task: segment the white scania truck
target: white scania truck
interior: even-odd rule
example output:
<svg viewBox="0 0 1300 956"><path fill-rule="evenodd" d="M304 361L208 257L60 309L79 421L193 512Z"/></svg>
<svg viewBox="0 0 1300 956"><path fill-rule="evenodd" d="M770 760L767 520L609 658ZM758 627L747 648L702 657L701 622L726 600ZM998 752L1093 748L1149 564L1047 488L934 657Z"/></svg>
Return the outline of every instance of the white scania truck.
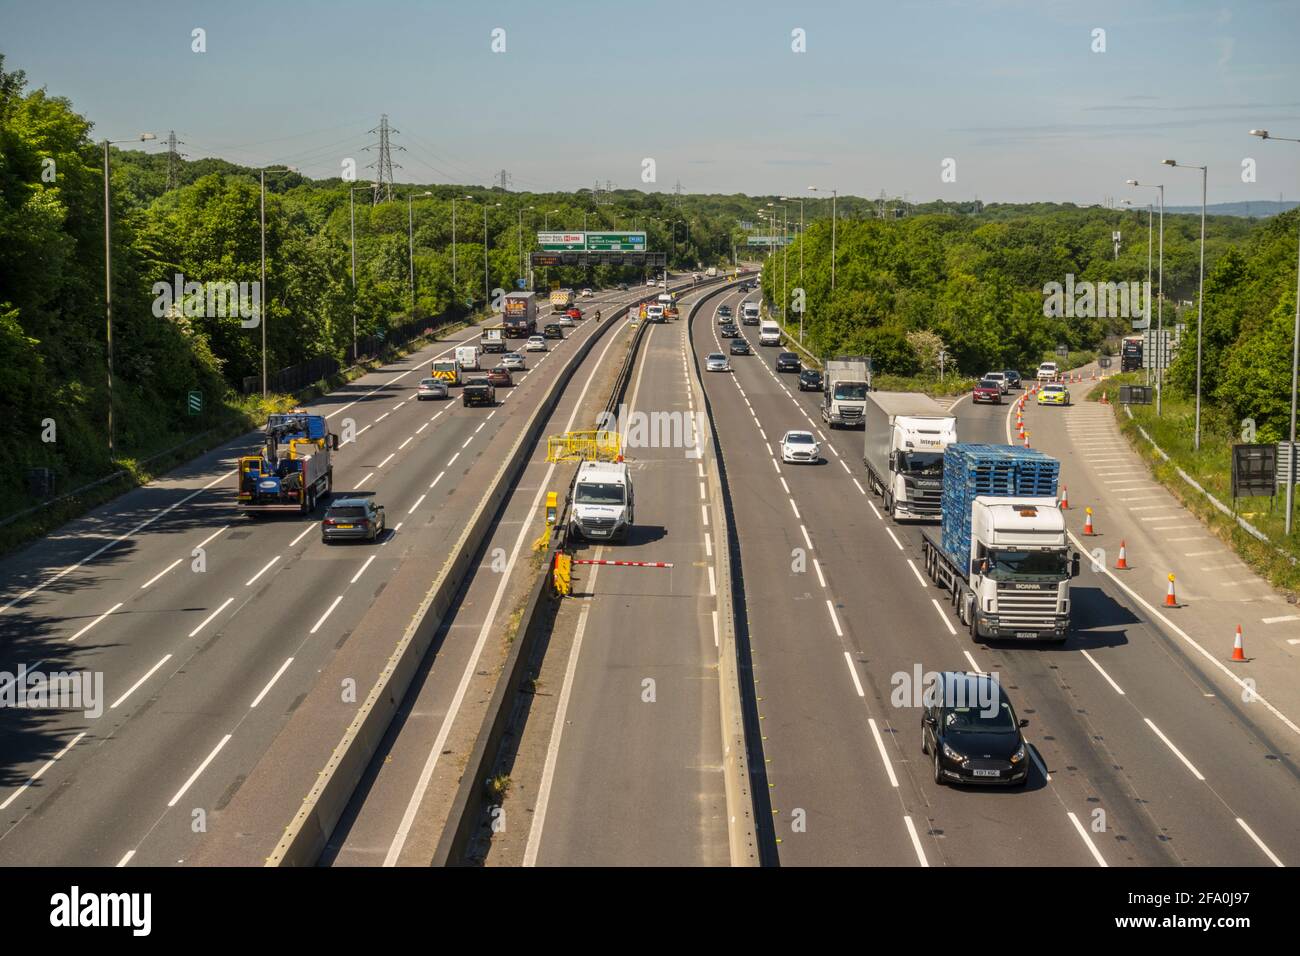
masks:
<svg viewBox="0 0 1300 956"><path fill-rule="evenodd" d="M823 399L821 409L822 420L830 427L861 427L864 420L866 399L870 389L869 368L866 359L843 356L826 361L823 376Z"/></svg>
<svg viewBox="0 0 1300 956"><path fill-rule="evenodd" d="M923 519L938 520L941 516L944 450L956 440L956 418L930 397L919 393L874 391L867 393L865 403L863 460L868 472L868 488L881 495L883 507L893 519Z"/></svg>

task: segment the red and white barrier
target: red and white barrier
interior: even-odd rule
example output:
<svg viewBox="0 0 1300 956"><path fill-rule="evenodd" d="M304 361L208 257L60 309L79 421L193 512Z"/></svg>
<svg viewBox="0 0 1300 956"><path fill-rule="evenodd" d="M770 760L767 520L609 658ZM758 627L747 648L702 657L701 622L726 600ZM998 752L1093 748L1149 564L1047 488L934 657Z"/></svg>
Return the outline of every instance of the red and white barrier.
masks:
<svg viewBox="0 0 1300 956"><path fill-rule="evenodd" d="M574 559L572 564L585 565L662 568L672 568L674 564L665 562L647 562L612 560L582 559Z"/></svg>

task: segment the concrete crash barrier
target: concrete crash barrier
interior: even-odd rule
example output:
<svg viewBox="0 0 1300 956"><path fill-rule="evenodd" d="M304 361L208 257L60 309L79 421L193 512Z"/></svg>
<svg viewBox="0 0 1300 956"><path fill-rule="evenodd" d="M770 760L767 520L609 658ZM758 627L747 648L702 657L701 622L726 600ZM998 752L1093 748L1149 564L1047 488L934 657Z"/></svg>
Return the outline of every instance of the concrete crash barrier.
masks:
<svg viewBox="0 0 1300 956"><path fill-rule="evenodd" d="M549 626L555 601L549 586L549 570L562 540L569 502L567 497L555 527L561 531L557 545L548 552L547 570L538 575L525 606L516 637L491 700L434 857L432 866L462 866L486 807L484 785L499 760L501 743L509 727L515 700L521 688L536 647ZM748 774L744 761L743 724L740 720L739 691L733 652L732 674L736 703L731 712L741 733L741 760L735 771L744 778L744 789L734 790L730 778L726 787L732 864L738 862L738 851L744 855L746 836L734 834L734 820L749 820L749 844L754 862L741 861L741 865L757 865L758 860L752 822L752 800L748 798ZM642 324L636 331L605 409L617 408L626 390L646 325ZM719 601L726 604L725 619L734 636L730 605L729 566L720 563L723 582L719 587ZM724 690L723 725L728 726L728 691ZM709 283L726 285L737 281L727 278ZM703 299L692 307L691 316L703 305ZM724 734L725 750L735 751ZM720 495L713 498L720 504Z"/></svg>
<svg viewBox="0 0 1300 956"><path fill-rule="evenodd" d="M572 355L535 409L480 500L474 512L350 724L266 862L267 866L314 866L360 782L460 588L474 557L481 551L501 507L527 463L534 445L544 430L571 377L599 339L628 311L622 306L607 323L602 322Z"/></svg>

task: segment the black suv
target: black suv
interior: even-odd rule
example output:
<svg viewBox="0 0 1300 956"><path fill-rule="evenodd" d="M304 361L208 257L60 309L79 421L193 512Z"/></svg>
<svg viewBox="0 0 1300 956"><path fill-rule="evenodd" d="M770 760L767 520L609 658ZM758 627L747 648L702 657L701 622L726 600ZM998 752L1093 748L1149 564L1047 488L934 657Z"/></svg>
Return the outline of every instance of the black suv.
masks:
<svg viewBox="0 0 1300 956"><path fill-rule="evenodd" d="M720 337L725 338L736 338L739 334L739 328L730 322L721 326L719 333Z"/></svg>
<svg viewBox="0 0 1300 956"><path fill-rule="evenodd" d="M820 371L813 369L803 369L799 375L799 391L822 391L822 377Z"/></svg>
<svg viewBox="0 0 1300 956"><path fill-rule="evenodd" d="M321 525L322 542L326 544L342 539L360 539L374 542L385 531L386 519L384 507L367 498L344 498L333 501L328 508Z"/></svg>
<svg viewBox="0 0 1300 956"><path fill-rule="evenodd" d="M1020 373L1016 370L1009 370L1004 370L1004 375L1009 389L1021 389L1023 386Z"/></svg>
<svg viewBox="0 0 1300 956"><path fill-rule="evenodd" d="M926 687L922 717L922 752L931 756L934 783L1023 785L1027 782L1030 759L1027 745L1020 730L1029 723L1017 717L999 682L990 675L964 672L940 672L933 687Z"/></svg>
<svg viewBox="0 0 1300 956"><path fill-rule="evenodd" d="M753 353L749 343L743 338L736 337L731 341L729 350L731 355L752 355Z"/></svg>
<svg viewBox="0 0 1300 956"><path fill-rule="evenodd" d="M775 362L775 368L777 372L792 372L799 373L801 370L801 364L799 358L795 352L779 352Z"/></svg>

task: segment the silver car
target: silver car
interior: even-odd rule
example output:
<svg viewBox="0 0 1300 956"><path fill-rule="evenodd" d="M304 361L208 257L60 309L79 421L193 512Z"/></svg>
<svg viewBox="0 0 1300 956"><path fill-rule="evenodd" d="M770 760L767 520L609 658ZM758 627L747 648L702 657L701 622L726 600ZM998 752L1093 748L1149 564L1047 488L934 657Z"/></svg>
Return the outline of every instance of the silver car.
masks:
<svg viewBox="0 0 1300 956"><path fill-rule="evenodd" d="M727 357L721 352L709 353L706 359L706 370L710 372L725 372L730 370Z"/></svg>
<svg viewBox="0 0 1300 956"><path fill-rule="evenodd" d="M500 366L512 371L527 369L525 356L517 352L508 352L502 356Z"/></svg>
<svg viewBox="0 0 1300 956"><path fill-rule="evenodd" d="M426 378L419 381L417 388L417 400L434 399L444 399L448 397L448 388L446 382L440 379Z"/></svg>

